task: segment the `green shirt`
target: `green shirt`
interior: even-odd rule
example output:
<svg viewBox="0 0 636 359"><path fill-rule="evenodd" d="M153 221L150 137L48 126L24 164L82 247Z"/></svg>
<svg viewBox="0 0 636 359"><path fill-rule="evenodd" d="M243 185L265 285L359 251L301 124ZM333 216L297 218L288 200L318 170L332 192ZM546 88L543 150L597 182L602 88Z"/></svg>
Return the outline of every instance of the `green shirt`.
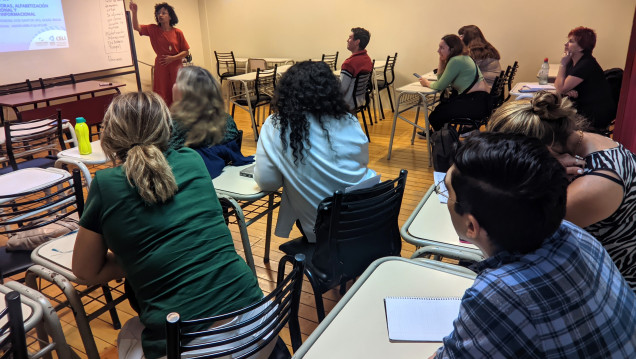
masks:
<svg viewBox="0 0 636 359"><path fill-rule="evenodd" d="M164 204L146 205L135 188L129 184L121 167L106 169L97 172L91 186L83 215L80 221L81 226L103 235L106 245L116 256L126 273L140 306L140 320L146 327L142 335L143 350L147 358L155 358L165 355L165 319L167 314L174 311L179 313L183 319L192 319L221 314L240 309L261 299L263 295L253 274L245 262L235 251L231 234L222 217L222 210L207 170L198 154L191 149L184 148L177 150L169 150L164 153L171 166L179 188L175 196Z"/></svg>
<svg viewBox="0 0 636 359"><path fill-rule="evenodd" d="M473 82L475 78L475 70L478 74L478 81L484 79L479 69L475 64L471 57L464 55L459 55L453 57L449 60L445 69L441 76L438 73L438 80L430 84L430 88L441 91L451 86L460 93L466 90Z"/></svg>

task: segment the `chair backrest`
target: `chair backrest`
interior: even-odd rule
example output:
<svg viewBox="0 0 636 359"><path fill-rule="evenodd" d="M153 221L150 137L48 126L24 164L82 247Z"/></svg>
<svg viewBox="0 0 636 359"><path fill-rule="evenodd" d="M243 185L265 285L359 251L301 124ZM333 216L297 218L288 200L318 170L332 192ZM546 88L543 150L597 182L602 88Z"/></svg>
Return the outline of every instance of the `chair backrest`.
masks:
<svg viewBox="0 0 636 359"><path fill-rule="evenodd" d="M507 78L506 83L508 87L508 91L510 91L512 88L513 81L515 76L518 69L518 61L515 61L513 65L512 66Z"/></svg>
<svg viewBox="0 0 636 359"><path fill-rule="evenodd" d="M333 55L323 54L322 57L321 61L327 63L335 72L337 69L337 64L339 52L334 53Z"/></svg>
<svg viewBox="0 0 636 359"><path fill-rule="evenodd" d="M401 237L399 231L398 218L407 177L407 170L401 170L398 178L378 184L370 188L358 190L346 194L341 191L336 191L333 196L325 199L318 206L315 230L317 238L315 252L312 258L312 264L318 273L315 277L325 287L329 288L360 275L374 260L387 256L400 255L401 247Z"/></svg>
<svg viewBox="0 0 636 359"><path fill-rule="evenodd" d="M370 99L369 95L371 91L371 80L372 72L360 72L356 76L352 93L354 105L356 111L367 107L369 103Z"/></svg>
<svg viewBox="0 0 636 359"><path fill-rule="evenodd" d="M612 97L617 105L619 101L623 75L624 71L619 68L613 68L604 71L604 75L610 87L611 93L612 93Z"/></svg>
<svg viewBox="0 0 636 359"><path fill-rule="evenodd" d="M72 175L62 178L43 187L27 191L7 194L0 194L0 235L15 233L42 227L70 216L75 213L81 218L84 208L84 200L81 176L78 169L74 169ZM53 171L66 172L59 169L49 169ZM8 276L9 273L2 273Z"/></svg>
<svg viewBox="0 0 636 359"><path fill-rule="evenodd" d="M265 70L257 69L255 84L255 93L257 98L256 103L257 104L262 100L265 94L269 98L273 97L276 84L276 80L277 64L273 69L269 70Z"/></svg>
<svg viewBox="0 0 636 359"><path fill-rule="evenodd" d="M389 54L387 57L383 73L384 75L385 86L389 86L393 83L395 79L394 68L397 56L397 51L393 57L392 58Z"/></svg>
<svg viewBox="0 0 636 359"><path fill-rule="evenodd" d="M4 125L7 159L13 170L18 170L18 160L28 162L33 161L33 156L43 153L56 153L61 150L65 149L62 131L63 131L61 115L59 109L54 118L48 118L36 120L20 122L8 122Z"/></svg>
<svg viewBox="0 0 636 359"><path fill-rule="evenodd" d="M3 353L2 358L28 359L26 337L21 306L20 294L14 290L5 295L6 308L0 312L0 320L7 318L8 320L0 329L0 336L5 338L0 341L0 349ZM6 333L9 335L5 337Z"/></svg>
<svg viewBox="0 0 636 359"><path fill-rule="evenodd" d="M222 53L215 51L214 52L217 63L216 66L218 75L220 79L237 75L236 67L236 63L233 51L231 51L228 53Z"/></svg>
<svg viewBox="0 0 636 359"><path fill-rule="evenodd" d="M259 69L262 70L267 70L267 63L265 59L248 58L248 70L249 72L253 72Z"/></svg>
<svg viewBox="0 0 636 359"><path fill-rule="evenodd" d="M503 69L498 77L497 75L493 81L491 89L490 94L493 104L493 111L499 107L503 104L504 96L505 81L503 77L504 73Z"/></svg>
<svg viewBox="0 0 636 359"><path fill-rule="evenodd" d="M297 350L302 342L298 320L298 313L305 261L304 255L298 254L292 259L293 267L290 273L286 277L284 263L278 269L277 287L268 295L260 301L240 310L225 314L202 319L186 320L181 320L179 314L174 312L167 315L166 319L167 347L167 359L181 358L181 354L196 350L198 354L205 355L206 358L215 358L241 352L234 359L249 357L264 348L272 341L277 339L279 331L288 323L293 349ZM207 329L215 323L228 320L255 310L261 310L259 314L238 323L216 328ZM240 328L242 333L228 337L228 331L238 332ZM214 337L224 334L223 339Z"/></svg>

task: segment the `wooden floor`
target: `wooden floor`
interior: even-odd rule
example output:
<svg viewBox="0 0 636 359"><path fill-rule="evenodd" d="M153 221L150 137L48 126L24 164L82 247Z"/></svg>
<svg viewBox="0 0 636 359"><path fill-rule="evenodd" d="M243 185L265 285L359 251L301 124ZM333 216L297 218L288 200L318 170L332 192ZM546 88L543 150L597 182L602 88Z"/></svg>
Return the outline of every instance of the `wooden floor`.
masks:
<svg viewBox="0 0 636 359"><path fill-rule="evenodd" d="M401 227L433 182L433 170L428 164L428 154L425 141L416 137L414 145L409 144L413 127L398 119L391 161L386 159L393 115L389 109L386 113L386 118L369 127L371 142L369 147L370 159L369 167L381 174L383 179L394 178L398 176L400 169L408 169L408 174L406 188L399 219ZM277 247L288 239L273 236L271 259L269 264L263 264L265 233L265 217L248 227L259 283L264 292L268 293L275 287L276 269L282 254ZM104 315L90 323L101 358L117 358L116 339L119 331L113 329L108 314ZM301 329L304 341L318 325L313 295L309 284L305 279L299 312ZM58 313L68 342L81 357L85 357L83 346L78 333L72 313L67 309ZM245 155L254 154L256 147L249 117L245 111L237 109L235 118L239 129L244 131L242 150ZM327 312L331 310L341 297L336 289L323 295ZM123 324L135 314L126 302L117 308ZM234 225L230 225L237 251L243 254L238 228ZM403 242L402 257L410 257L414 250L413 246ZM282 334L284 341L290 346L288 334L285 329ZM300 232L292 232L291 239L299 236ZM405 114L410 118L414 117L414 111Z"/></svg>

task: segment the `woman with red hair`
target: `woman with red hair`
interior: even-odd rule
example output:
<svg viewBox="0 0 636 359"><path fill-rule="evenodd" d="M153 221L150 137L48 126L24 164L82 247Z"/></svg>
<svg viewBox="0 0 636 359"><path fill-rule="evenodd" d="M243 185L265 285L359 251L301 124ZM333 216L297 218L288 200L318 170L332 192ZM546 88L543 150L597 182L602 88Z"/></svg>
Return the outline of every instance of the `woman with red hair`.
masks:
<svg viewBox="0 0 636 359"><path fill-rule="evenodd" d="M568 40L565 44L565 53L561 61L556 79L554 84L558 92L567 96L575 103L578 113L588 119L592 128L601 131L605 129L615 117L617 105L611 94L611 90L601 67L591 54L596 44L596 33L592 29L584 27L576 27L568 33Z"/></svg>

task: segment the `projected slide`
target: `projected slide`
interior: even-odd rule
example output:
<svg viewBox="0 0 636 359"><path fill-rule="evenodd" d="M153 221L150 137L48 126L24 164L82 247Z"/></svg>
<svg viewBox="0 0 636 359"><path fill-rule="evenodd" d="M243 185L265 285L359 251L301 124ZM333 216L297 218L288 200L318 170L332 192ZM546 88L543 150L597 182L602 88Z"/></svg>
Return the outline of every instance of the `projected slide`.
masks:
<svg viewBox="0 0 636 359"><path fill-rule="evenodd" d="M61 0L0 0L0 31L4 34L0 38L0 52L6 52L49 49L67 48L69 44Z"/></svg>

